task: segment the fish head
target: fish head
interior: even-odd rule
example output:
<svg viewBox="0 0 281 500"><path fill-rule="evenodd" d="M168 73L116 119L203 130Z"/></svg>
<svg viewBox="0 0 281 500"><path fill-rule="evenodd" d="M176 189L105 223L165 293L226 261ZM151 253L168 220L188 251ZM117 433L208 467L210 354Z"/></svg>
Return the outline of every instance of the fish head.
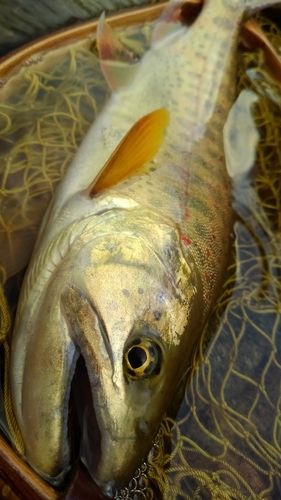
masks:
<svg viewBox="0 0 281 500"><path fill-rule="evenodd" d="M152 227L149 236L132 231L103 235L83 247L79 254L79 261L86 263L81 274L79 266L73 268L71 282L66 286L62 295L63 310L70 329L71 335L84 360L84 376L87 372L88 382L83 381L83 375L76 374L76 384L74 389L82 432L81 457L93 478L109 496L115 488L123 487L130 479L151 447L163 416L174 396L175 391L188 367L198 336L201 313L200 281L194 263L188 263L181 250L177 230L158 225L153 234ZM83 397L83 391L88 383L88 396Z"/></svg>

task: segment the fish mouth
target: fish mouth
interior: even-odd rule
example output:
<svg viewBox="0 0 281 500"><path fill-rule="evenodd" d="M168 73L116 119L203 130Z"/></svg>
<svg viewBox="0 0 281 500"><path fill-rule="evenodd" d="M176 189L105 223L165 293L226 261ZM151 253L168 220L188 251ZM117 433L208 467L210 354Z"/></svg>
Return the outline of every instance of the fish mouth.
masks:
<svg viewBox="0 0 281 500"><path fill-rule="evenodd" d="M122 449L125 441L128 444L135 440L134 436L107 436L113 445L109 445L110 450L108 454L104 454L102 443L104 436L105 429L99 424L97 416L99 409L95 404L93 391L91 385L85 360L82 354L78 358L75 371L71 385L71 390L70 409L73 405L72 418L69 419L69 432L71 439L72 460L76 461L80 459L88 471L92 479L101 491L101 498L113 498L120 488L125 487L133 476L135 472L142 462L141 458L136 461L129 460L124 469L124 461L128 455L123 456ZM119 456L115 454L116 450ZM121 462L119 462L121 456Z"/></svg>
<svg viewBox="0 0 281 500"><path fill-rule="evenodd" d="M107 461L111 462L111 457L102 457L102 435L97 418L87 367L82 353L78 358L75 371L71 385L70 408L70 417L68 422L71 445L71 452L73 462L80 458L88 471L92 479L99 488L102 494L101 498L107 497L112 499L119 488L127 484L128 478L123 481L123 476L117 478L109 475L108 472ZM129 475L132 477L135 471L135 466ZM100 469L102 467L102 474Z"/></svg>
<svg viewBox="0 0 281 500"><path fill-rule="evenodd" d="M103 441L112 440L110 429L112 422L107 410L107 399L103 393L107 385L111 387L113 368L112 352L105 326L98 312L79 287L72 285L66 288L61 296L64 314L73 333L76 349L79 354L71 384L71 394L70 409L73 404L73 419L68 419L68 429L71 437L73 427L79 430L73 433L72 446L72 457L80 458L86 467L94 481L107 496L114 495L115 477L116 470L110 456L104 449ZM106 477L102 473L103 479L99 481L101 467ZM106 381L102 380L105 375ZM101 349L100 341L103 346Z"/></svg>
<svg viewBox="0 0 281 500"><path fill-rule="evenodd" d="M90 462L90 471L95 471L101 459L101 434L96 415L88 373L83 355L80 355L77 361L75 371L71 385L70 417L69 422L69 433L71 442L72 456L74 460L80 457L83 463L87 463L87 469ZM88 449L85 450L85 442L89 443Z"/></svg>

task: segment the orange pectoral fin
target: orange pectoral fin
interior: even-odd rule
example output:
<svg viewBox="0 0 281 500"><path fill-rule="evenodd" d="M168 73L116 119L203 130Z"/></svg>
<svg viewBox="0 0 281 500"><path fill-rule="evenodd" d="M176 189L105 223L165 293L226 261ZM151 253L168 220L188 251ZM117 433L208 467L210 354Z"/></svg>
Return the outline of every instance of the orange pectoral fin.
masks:
<svg viewBox="0 0 281 500"><path fill-rule="evenodd" d="M158 109L139 119L132 127L119 144L106 163L98 175L91 184L87 191L91 197L102 190L110 188L131 175L137 169L147 162L154 158L160 147L164 138L164 134L169 122L169 112L165 109Z"/></svg>

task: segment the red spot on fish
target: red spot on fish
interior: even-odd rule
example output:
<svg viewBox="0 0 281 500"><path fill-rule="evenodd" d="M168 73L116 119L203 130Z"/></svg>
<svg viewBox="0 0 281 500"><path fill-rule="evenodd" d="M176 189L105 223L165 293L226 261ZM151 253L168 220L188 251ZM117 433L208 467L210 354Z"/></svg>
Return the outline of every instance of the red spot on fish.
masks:
<svg viewBox="0 0 281 500"><path fill-rule="evenodd" d="M184 194L187 196L189 196L189 192L187 191L186 190Z"/></svg>
<svg viewBox="0 0 281 500"><path fill-rule="evenodd" d="M208 247L206 250L206 254L208 258L210 255L210 251Z"/></svg>
<svg viewBox="0 0 281 500"><path fill-rule="evenodd" d="M191 244L191 240L184 235L181 235L181 240L184 244L189 245Z"/></svg>
<svg viewBox="0 0 281 500"><path fill-rule="evenodd" d="M189 218L190 216L190 215L187 211L184 215L185 218Z"/></svg>
<svg viewBox="0 0 281 500"><path fill-rule="evenodd" d="M206 273L204 274L204 278L208 283L210 279L210 278L208 273Z"/></svg>

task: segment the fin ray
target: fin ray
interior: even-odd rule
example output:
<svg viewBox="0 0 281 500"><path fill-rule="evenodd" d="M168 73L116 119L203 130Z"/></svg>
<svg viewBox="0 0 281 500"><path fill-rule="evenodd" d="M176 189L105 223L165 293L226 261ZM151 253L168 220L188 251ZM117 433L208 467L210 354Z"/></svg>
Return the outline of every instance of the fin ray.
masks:
<svg viewBox="0 0 281 500"><path fill-rule="evenodd" d="M103 13L99 20L96 37L100 60L101 69L111 90L114 92L123 86L129 84L134 77L139 67L138 61L134 55L116 38L112 29L105 19L105 14Z"/></svg>
<svg viewBox="0 0 281 500"><path fill-rule="evenodd" d="M169 112L165 109L158 109L138 120L132 127L119 144L92 184L88 187L90 196L92 196L102 190L109 188L123 180L144 164L151 160L157 153L163 141L165 131L169 121Z"/></svg>

